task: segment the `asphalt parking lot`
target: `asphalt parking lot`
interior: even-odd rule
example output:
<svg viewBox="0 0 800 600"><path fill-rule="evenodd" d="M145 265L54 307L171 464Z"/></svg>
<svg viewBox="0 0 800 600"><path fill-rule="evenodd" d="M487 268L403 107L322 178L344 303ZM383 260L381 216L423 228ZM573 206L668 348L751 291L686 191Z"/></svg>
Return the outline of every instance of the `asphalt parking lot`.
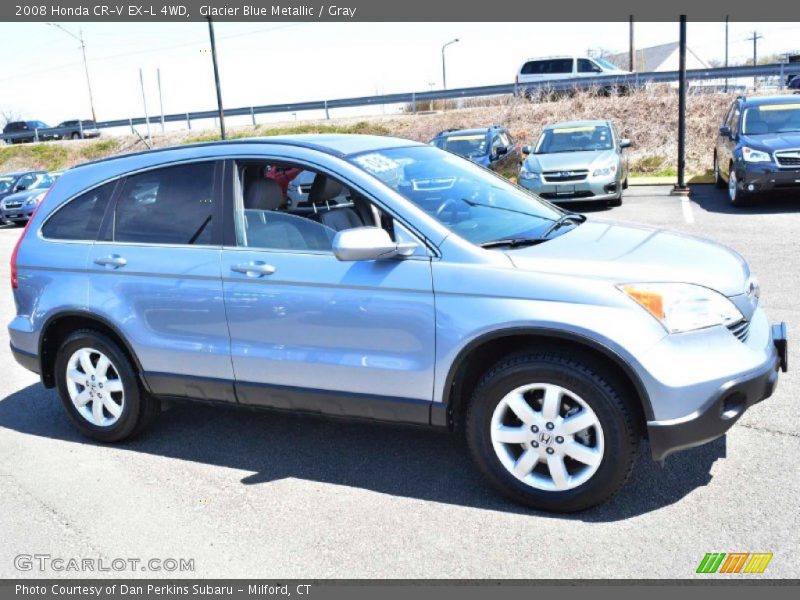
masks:
<svg viewBox="0 0 800 600"><path fill-rule="evenodd" d="M79 575L16 570L13 557L22 553L69 558L194 558L194 573L121 573L128 576L355 578L690 578L706 552L771 552L775 555L762 577L800 577L800 523L798 519L800 435L800 377L796 369L784 374L774 397L748 411L728 435L705 446L669 457L664 468L650 461L643 450L631 481L609 504L569 517L532 512L505 501L488 488L470 461L461 438L419 430L205 406L180 406L169 411L139 439L119 446L103 446L80 437L67 422L53 390L44 390L35 376L14 363L3 326L0 343L4 373L0 387L0 577ZM705 236L735 248L747 258L761 282L763 305L773 321L786 320L790 329L790 370L797 345L791 334L800 330L798 259L800 255L800 201L774 201L745 210L729 209L724 194L710 186L696 186L689 201L669 196L667 188L631 188L621 208L579 207L595 216L656 225ZM21 229L0 227L0 316L4 326L15 309L8 285L8 258Z"/></svg>

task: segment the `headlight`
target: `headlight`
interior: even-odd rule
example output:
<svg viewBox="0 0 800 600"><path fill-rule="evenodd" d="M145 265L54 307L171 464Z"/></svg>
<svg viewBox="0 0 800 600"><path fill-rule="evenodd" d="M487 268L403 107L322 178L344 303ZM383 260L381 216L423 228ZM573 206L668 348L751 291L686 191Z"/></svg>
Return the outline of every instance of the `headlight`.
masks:
<svg viewBox="0 0 800 600"><path fill-rule="evenodd" d="M42 193L36 195L30 198L25 202L25 206L35 206L43 199L46 194L46 192L42 192Z"/></svg>
<svg viewBox="0 0 800 600"><path fill-rule="evenodd" d="M691 331L717 325L729 325L741 321L744 317L735 305L725 296L711 289L698 285L683 283L641 283L619 285L619 289L630 297L661 322L668 332L675 333Z"/></svg>
<svg viewBox="0 0 800 600"><path fill-rule="evenodd" d="M540 177L538 173L531 171L527 169L524 166L520 168L519 177L522 180L536 180Z"/></svg>
<svg viewBox="0 0 800 600"><path fill-rule="evenodd" d="M616 173L617 168L616 163L608 166L600 168L594 170L592 174L593 177L604 176L612 175Z"/></svg>
<svg viewBox="0 0 800 600"><path fill-rule="evenodd" d="M749 147L742 147L742 152L743 158L745 162L770 162L771 158L769 154L765 152L758 150L753 149Z"/></svg>

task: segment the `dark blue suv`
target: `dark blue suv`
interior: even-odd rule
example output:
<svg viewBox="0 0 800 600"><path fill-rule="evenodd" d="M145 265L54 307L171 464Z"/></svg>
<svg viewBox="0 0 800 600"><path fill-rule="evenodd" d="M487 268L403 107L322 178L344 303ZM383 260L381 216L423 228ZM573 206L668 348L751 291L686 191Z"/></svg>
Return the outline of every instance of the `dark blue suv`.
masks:
<svg viewBox="0 0 800 600"><path fill-rule="evenodd" d="M750 98L739 97L732 104L720 129L714 153L714 167L715 181L718 187L728 189L730 202L735 206L746 205L767 192L800 197L800 100L794 95Z"/></svg>
<svg viewBox="0 0 800 600"><path fill-rule="evenodd" d="M516 174L520 163L520 153L517 145L505 127L494 125L489 127L469 129L450 129L439 132L429 143L435 146L454 153L464 157L480 165L503 174L507 171Z"/></svg>

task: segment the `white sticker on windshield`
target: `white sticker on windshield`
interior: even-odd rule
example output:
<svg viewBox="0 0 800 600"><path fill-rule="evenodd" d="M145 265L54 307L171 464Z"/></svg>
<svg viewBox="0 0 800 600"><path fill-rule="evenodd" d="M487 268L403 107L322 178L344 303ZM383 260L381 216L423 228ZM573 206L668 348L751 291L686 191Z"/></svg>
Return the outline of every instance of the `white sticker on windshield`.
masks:
<svg viewBox="0 0 800 600"><path fill-rule="evenodd" d="M377 174L380 173L397 169L399 166L395 161L379 153L371 153L354 158L355 161L365 169Z"/></svg>

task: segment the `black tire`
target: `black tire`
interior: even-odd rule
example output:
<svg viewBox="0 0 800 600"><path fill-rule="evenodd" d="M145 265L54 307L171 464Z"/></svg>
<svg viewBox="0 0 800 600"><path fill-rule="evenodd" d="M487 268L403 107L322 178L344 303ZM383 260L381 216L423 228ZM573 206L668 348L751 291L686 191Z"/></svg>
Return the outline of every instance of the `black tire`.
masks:
<svg viewBox="0 0 800 600"><path fill-rule="evenodd" d="M722 177L719 167L718 158L715 152L714 159L714 179L715 187L719 189L727 189L727 183Z"/></svg>
<svg viewBox="0 0 800 600"><path fill-rule="evenodd" d="M733 207L740 208L748 206L752 203L754 196L752 193L745 192L738 184L733 164L731 164L729 168L729 179L725 186L728 188L728 195L730 203ZM733 194L731 191L731 178L733 178Z"/></svg>
<svg viewBox="0 0 800 600"><path fill-rule="evenodd" d="M81 137L80 133L76 132L73 132L71 136L72 141L73 140L77 140L81 139Z"/></svg>
<svg viewBox="0 0 800 600"><path fill-rule="evenodd" d="M61 400L70 419L81 434L98 441L108 443L119 442L137 435L147 427L160 413L160 402L143 390L133 366L121 348L107 336L95 330L85 329L73 332L64 340L57 353L55 363L55 374L57 387ZM92 423L82 416L71 400L67 384L67 368L70 357L80 348L93 348L105 354L110 360L123 385L124 401L121 414L113 424L108 426L99 426Z"/></svg>
<svg viewBox="0 0 800 600"><path fill-rule="evenodd" d="M623 190L627 190L629 186L629 180L627 176L626 177L626 178L622 184L622 188Z"/></svg>
<svg viewBox="0 0 800 600"><path fill-rule="evenodd" d="M474 461L493 487L516 502L537 509L559 512L573 512L586 509L606 501L626 482L633 468L639 437L632 411L625 402L621 385L604 367L584 358L571 356L565 353L543 351L512 356L498 363L485 374L474 391L466 416L466 436ZM519 480L504 467L494 450L491 439L491 422L493 413L502 398L512 390L530 383L549 383L561 386L580 396L593 410L601 426L605 445L603 457L596 472L584 483L574 488L561 491L542 491Z"/></svg>

